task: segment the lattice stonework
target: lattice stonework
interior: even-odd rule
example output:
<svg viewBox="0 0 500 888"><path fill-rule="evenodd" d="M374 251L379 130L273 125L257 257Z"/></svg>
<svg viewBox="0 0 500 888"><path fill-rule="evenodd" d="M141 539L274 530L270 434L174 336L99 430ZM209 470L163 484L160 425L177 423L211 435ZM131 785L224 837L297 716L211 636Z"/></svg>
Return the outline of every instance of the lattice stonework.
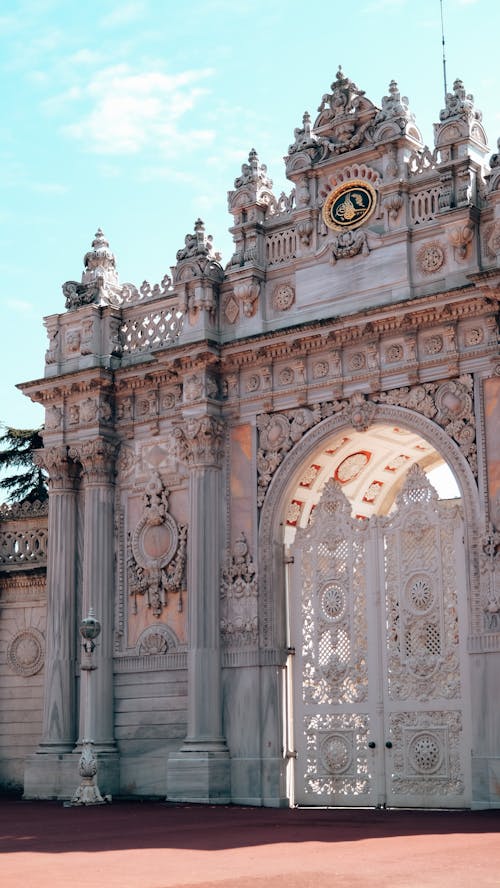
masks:
<svg viewBox="0 0 500 888"><path fill-rule="evenodd" d="M311 528L305 531L298 530L298 543L302 552L302 622L303 700L305 704L325 704L352 703L365 699L367 691L365 590L364 562L365 548L363 533L350 518L350 507L337 482L329 481L325 486L321 501L316 510Z"/></svg>
<svg viewBox="0 0 500 888"><path fill-rule="evenodd" d="M398 700L413 698L424 703L442 699L457 699L460 695L457 583L454 552L454 532L459 515L456 507L451 509L439 501L436 493L419 467L415 465L408 474L404 487L398 497L395 517L386 521L385 532L386 603L388 626L387 646L388 654L388 691L391 699Z"/></svg>
<svg viewBox="0 0 500 888"><path fill-rule="evenodd" d="M442 797L462 795L464 791L464 787L460 756L460 745L462 730L462 717L460 711L435 711L425 714L410 712L393 713L390 718L390 727L393 740L394 755L391 788L394 795L410 795Z"/></svg>
<svg viewBox="0 0 500 888"><path fill-rule="evenodd" d="M363 797L370 792L372 776L368 766L367 743L369 732L369 719L368 715L350 714L335 715L331 714L322 715L318 713L304 718L303 728L306 739L306 755L304 779L304 788L306 795L311 795L311 803L314 803L314 796L329 797L358 797L358 804L363 805Z"/></svg>

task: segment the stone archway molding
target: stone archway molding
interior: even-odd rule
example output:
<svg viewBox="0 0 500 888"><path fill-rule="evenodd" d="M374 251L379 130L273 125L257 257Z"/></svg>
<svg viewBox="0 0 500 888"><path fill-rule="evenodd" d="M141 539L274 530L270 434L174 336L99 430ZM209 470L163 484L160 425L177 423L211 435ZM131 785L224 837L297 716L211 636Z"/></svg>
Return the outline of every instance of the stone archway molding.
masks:
<svg viewBox="0 0 500 888"><path fill-rule="evenodd" d="M259 601L260 644L264 648L280 649L286 646L286 620L285 579L283 551L283 522L287 500L313 454L333 436L354 426L350 414L342 411L320 421L306 432L284 457L271 478L262 506L259 528L259 562L261 566ZM482 531L479 498L473 471L459 446L446 431L430 419L407 408L365 401L369 409L369 420L364 430L376 425L391 425L405 428L419 434L437 450L452 470L461 491L464 513L465 538L464 543L469 553L469 578L468 597L469 631L472 636L482 633L482 618L478 550Z"/></svg>

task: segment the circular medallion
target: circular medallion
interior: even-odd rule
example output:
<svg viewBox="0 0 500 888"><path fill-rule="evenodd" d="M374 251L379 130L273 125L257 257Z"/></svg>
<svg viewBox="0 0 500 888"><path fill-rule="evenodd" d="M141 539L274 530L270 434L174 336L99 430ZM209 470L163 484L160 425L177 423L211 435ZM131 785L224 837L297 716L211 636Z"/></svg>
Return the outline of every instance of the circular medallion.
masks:
<svg viewBox="0 0 500 888"><path fill-rule="evenodd" d="M409 605L413 612L419 614L427 612L431 608L434 603L434 592L429 577L423 574L419 574L411 578L407 585L407 597Z"/></svg>
<svg viewBox="0 0 500 888"><path fill-rule="evenodd" d="M346 772L351 764L353 752L352 747L347 738L339 733L327 736L321 746L320 756L326 769L333 773L342 773Z"/></svg>
<svg viewBox="0 0 500 888"><path fill-rule="evenodd" d="M335 583L328 583L321 594L321 604L324 615L330 620L338 620L344 615L346 604L346 600L344 591L341 586Z"/></svg>
<svg viewBox="0 0 500 888"><path fill-rule="evenodd" d="M44 641L43 636L37 629L32 628L18 631L11 640L8 646L7 653L7 659L9 666L13 672L26 677L34 675L42 669L44 658Z"/></svg>
<svg viewBox="0 0 500 888"><path fill-rule="evenodd" d="M429 732L423 732L414 736L409 746L408 752L410 761L415 771L425 774L435 773L439 768L442 762L442 750L441 745L437 737L433 734Z"/></svg>
<svg viewBox="0 0 500 888"><path fill-rule="evenodd" d="M376 192L372 185L363 180L352 180L342 184L329 194L325 201L323 208L323 220L329 228L335 230L356 229L366 221L375 209L377 197Z"/></svg>
<svg viewBox="0 0 500 888"><path fill-rule="evenodd" d="M344 484L354 480L366 466L370 458L371 454L365 451L361 451L349 455L340 463L335 472L334 478L342 484Z"/></svg>

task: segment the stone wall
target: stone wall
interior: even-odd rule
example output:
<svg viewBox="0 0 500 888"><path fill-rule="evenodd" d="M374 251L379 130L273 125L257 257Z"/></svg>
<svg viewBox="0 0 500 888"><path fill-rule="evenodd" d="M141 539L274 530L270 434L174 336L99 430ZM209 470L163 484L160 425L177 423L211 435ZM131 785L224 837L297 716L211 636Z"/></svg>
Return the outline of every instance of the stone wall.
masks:
<svg viewBox="0 0 500 888"><path fill-rule="evenodd" d="M25 758L35 750L40 738L42 722L46 610L47 505L35 504L0 508L0 791L17 791L22 789Z"/></svg>

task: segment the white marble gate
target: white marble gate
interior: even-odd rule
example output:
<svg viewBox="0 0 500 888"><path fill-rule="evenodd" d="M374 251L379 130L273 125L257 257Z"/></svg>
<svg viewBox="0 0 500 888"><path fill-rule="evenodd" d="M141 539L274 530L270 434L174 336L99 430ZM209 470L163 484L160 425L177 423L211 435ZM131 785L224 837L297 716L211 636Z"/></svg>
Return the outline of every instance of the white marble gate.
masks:
<svg viewBox="0 0 500 888"><path fill-rule="evenodd" d="M295 649L293 672L293 726L295 751L295 803L305 805L380 805L424 807L460 807L470 805L468 726L464 639L465 566L462 522L458 503L441 502L417 464L408 473L391 515L363 521L351 518L351 507L337 482L328 481L309 527L298 530L293 546L290 597L291 642Z"/></svg>

